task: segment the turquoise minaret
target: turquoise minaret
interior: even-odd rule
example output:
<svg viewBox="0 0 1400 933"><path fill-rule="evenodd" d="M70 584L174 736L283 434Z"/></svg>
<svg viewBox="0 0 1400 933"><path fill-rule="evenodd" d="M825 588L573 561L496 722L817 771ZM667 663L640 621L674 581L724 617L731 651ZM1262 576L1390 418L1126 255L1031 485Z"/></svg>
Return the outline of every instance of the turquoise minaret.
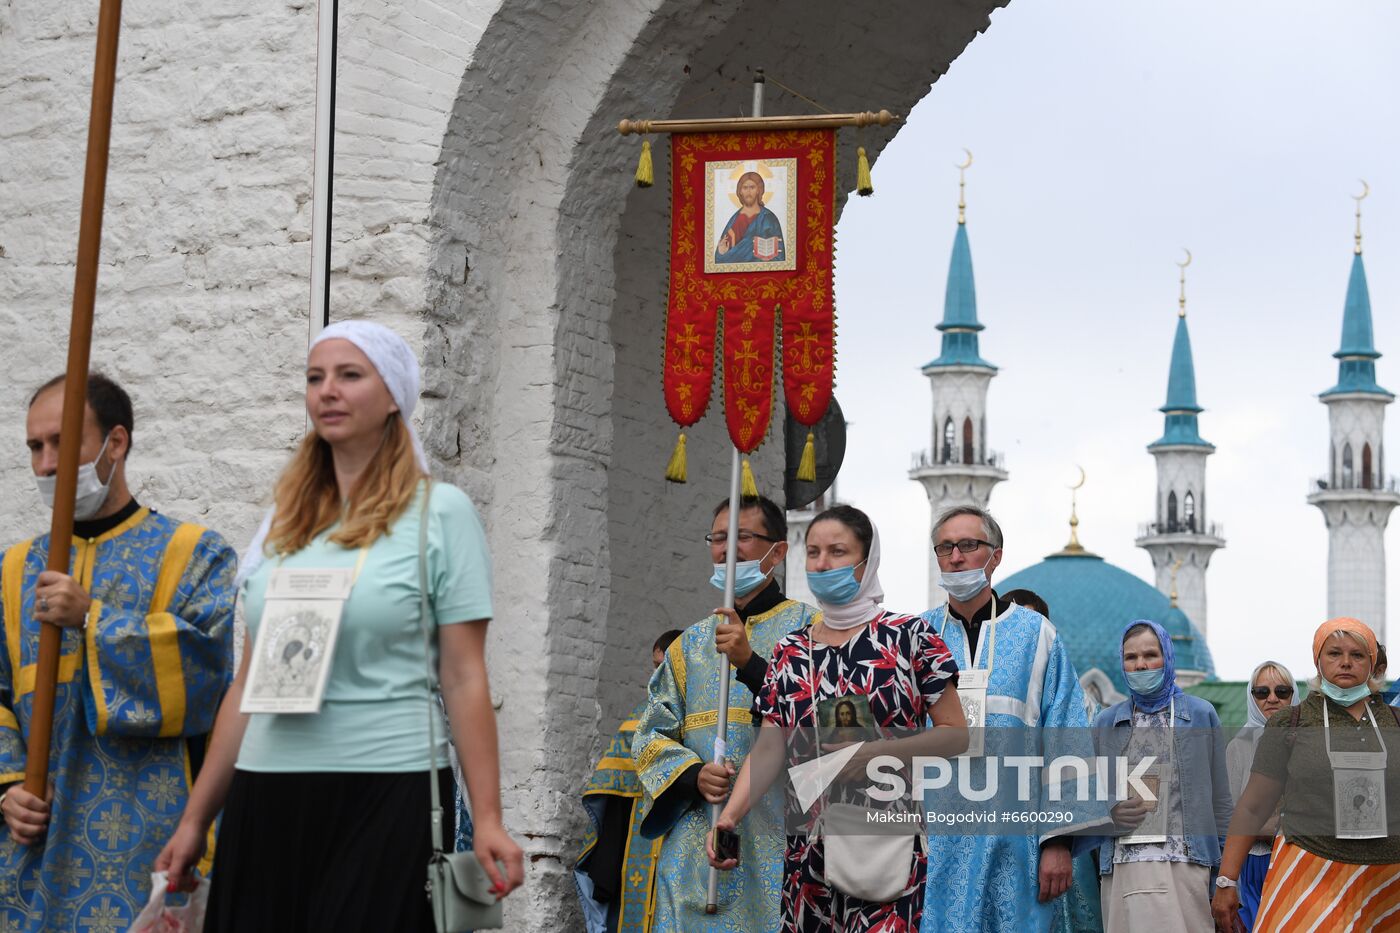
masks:
<svg viewBox="0 0 1400 933"><path fill-rule="evenodd" d="M979 335L984 328L978 318L971 251L966 224L965 170L971 163L971 153L960 168L958 217L949 269L942 320L935 326L941 334L941 354L921 368L930 380L933 400L932 446L916 454L909 477L923 486L930 502L931 522L950 507L970 504L986 508L994 486L1008 477L999 454L988 449L986 406L988 388L998 369L980 356ZM929 543L929 605L939 605L947 599L938 582L937 560Z"/></svg>
<svg viewBox="0 0 1400 933"><path fill-rule="evenodd" d="M1191 261L1190 252L1181 264L1178 314L1169 368L1166 401L1160 409L1165 420L1163 435L1147 448L1157 461L1157 489L1153 521L1143 524L1135 544L1148 552L1153 562L1158 590L1167 595L1205 635L1207 628L1206 573L1213 553L1226 545L1221 528L1208 520L1206 508L1206 460L1216 449L1199 434L1198 416L1203 410L1197 400L1194 363L1186 314L1185 270Z"/></svg>
<svg viewBox="0 0 1400 933"><path fill-rule="evenodd" d="M1355 243L1344 307L1340 346L1332 356L1339 361L1337 383L1318 396L1328 408L1330 436L1327 474L1316 479L1307 501L1322 510L1329 537L1328 584L1328 617L1352 616L1369 624L1384 644L1386 614L1384 534L1391 511L1400 501L1395 478L1384 475L1384 412L1395 396L1377 383L1375 362L1381 355L1375 348L1370 297L1362 252L1360 201L1370 192L1366 187L1357 200Z"/></svg>

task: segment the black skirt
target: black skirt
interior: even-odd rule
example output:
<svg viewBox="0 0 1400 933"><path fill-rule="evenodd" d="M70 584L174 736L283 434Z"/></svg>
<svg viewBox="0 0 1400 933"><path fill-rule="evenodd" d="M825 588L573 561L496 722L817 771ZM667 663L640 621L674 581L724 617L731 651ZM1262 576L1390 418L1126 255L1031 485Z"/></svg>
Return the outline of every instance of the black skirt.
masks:
<svg viewBox="0 0 1400 933"><path fill-rule="evenodd" d="M234 776L219 828L205 933L338 933L435 930L425 886L430 848L428 773L261 773L238 770ZM450 769L440 769L438 779L444 805L443 848L452 851L454 778Z"/></svg>

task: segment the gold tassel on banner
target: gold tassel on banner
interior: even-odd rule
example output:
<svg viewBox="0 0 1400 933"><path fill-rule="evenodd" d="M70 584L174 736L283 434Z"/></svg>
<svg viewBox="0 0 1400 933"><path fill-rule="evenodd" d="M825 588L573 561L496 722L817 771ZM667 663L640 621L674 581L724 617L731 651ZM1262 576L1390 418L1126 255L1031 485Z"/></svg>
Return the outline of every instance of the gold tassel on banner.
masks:
<svg viewBox="0 0 1400 933"><path fill-rule="evenodd" d="M686 435L681 432L668 464L665 475L667 481L677 483L687 483L687 466Z"/></svg>
<svg viewBox="0 0 1400 933"><path fill-rule="evenodd" d="M857 147L857 194L864 197L873 194L873 186L868 159L864 147Z"/></svg>
<svg viewBox="0 0 1400 933"><path fill-rule="evenodd" d="M759 495L754 476L751 469L748 458L744 458L742 463L741 480L741 498L754 498Z"/></svg>
<svg viewBox="0 0 1400 933"><path fill-rule="evenodd" d="M641 154L635 177L637 187L648 188L654 185L654 175L652 155L649 141L643 141Z"/></svg>
<svg viewBox="0 0 1400 933"><path fill-rule="evenodd" d="M796 479L803 482L816 482L815 446L815 440L814 433L809 430L796 474Z"/></svg>

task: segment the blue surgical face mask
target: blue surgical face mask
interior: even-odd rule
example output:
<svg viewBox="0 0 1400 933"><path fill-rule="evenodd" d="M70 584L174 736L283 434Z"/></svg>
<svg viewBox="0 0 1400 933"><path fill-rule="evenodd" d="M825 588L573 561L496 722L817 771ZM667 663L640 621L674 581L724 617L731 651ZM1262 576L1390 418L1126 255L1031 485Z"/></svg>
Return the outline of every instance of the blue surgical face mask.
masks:
<svg viewBox="0 0 1400 933"><path fill-rule="evenodd" d="M976 597L989 584L985 566L970 570L951 572L940 572L940 584L947 592L949 597L960 602L966 602Z"/></svg>
<svg viewBox="0 0 1400 933"><path fill-rule="evenodd" d="M848 604L853 600L859 591L860 581L856 579L855 570L865 563L863 559L859 564L817 572L807 571L807 577L809 588L817 600L830 606L840 606Z"/></svg>
<svg viewBox="0 0 1400 933"><path fill-rule="evenodd" d="M1349 706L1369 696L1371 691L1367 682L1363 681L1352 687L1345 688L1335 685L1324 677L1320 677L1320 684L1323 694L1342 706Z"/></svg>
<svg viewBox="0 0 1400 933"><path fill-rule="evenodd" d="M763 585L776 566L765 572L760 566L776 546L776 542L761 559L736 562L734 595L741 598L753 592ZM710 582L716 589L725 590L727 563L721 562L713 565L713 572Z"/></svg>
<svg viewBox="0 0 1400 933"><path fill-rule="evenodd" d="M1160 668L1136 671L1125 671L1124 675L1128 685L1133 692L1142 696L1151 696L1161 689L1165 675L1165 666Z"/></svg>

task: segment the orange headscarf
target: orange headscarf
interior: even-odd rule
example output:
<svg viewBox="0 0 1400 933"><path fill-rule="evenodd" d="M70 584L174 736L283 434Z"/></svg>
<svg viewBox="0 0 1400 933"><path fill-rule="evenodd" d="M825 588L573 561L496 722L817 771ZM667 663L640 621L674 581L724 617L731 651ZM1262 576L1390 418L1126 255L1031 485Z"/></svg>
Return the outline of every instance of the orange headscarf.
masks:
<svg viewBox="0 0 1400 933"><path fill-rule="evenodd" d="M1357 619L1348 617L1339 617L1324 622L1317 630L1313 639L1313 655L1316 663L1327 638L1339 632L1349 632L1361 637L1367 644L1373 671L1377 658L1377 639L1371 628Z"/></svg>

